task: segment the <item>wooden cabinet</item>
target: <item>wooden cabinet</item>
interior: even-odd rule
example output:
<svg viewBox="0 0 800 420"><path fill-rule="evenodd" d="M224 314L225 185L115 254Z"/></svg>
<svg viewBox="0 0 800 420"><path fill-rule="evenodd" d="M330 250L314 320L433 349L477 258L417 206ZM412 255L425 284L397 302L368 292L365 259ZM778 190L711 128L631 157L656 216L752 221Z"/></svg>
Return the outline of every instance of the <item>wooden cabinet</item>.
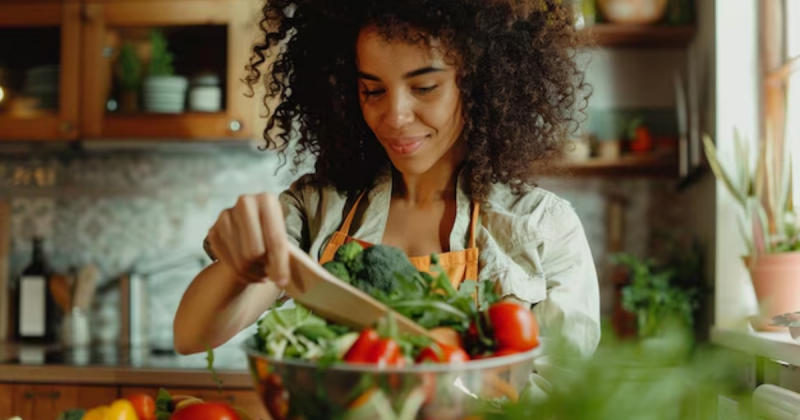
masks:
<svg viewBox="0 0 800 420"><path fill-rule="evenodd" d="M263 126L259 121L260 97L246 97L248 90L242 81L258 27L259 11L258 0L71 0L32 2L14 0L0 4L0 55L14 59L0 62L0 114L0 140L117 140L241 140L259 137ZM147 89L153 56L166 57L175 76L182 78L178 91L167 100L165 88ZM157 42L151 38L155 31L166 44L167 54L158 54ZM158 108L166 101L178 105L172 109ZM192 93L196 85L206 86ZM40 101L50 106L37 106Z"/></svg>
<svg viewBox="0 0 800 420"><path fill-rule="evenodd" d="M251 390L233 390L225 389L221 390L206 388L168 388L167 391L172 395L188 395L196 397L208 402L222 402L240 408L254 420L269 420L270 418L256 392ZM158 392L158 388L121 387L120 396L124 397L128 395L139 393L150 395L155 399Z"/></svg>
<svg viewBox="0 0 800 420"><path fill-rule="evenodd" d="M82 108L82 135L88 138L111 139L127 138L140 139L246 139L253 136L256 98L248 98L242 80L256 25L257 9L250 0L156 0L116 1L90 1L85 4L85 22L83 28L82 46L84 67L82 84L85 97ZM188 86L184 98L189 95L193 78L203 73L217 80L221 93L219 110L200 112L192 109L192 103L187 100L182 111L174 114L148 110L148 64L152 59L154 44L149 37L157 29L167 42L168 52L174 56L173 67L176 76L181 76ZM133 91L125 90L122 81L120 61L123 48L133 48L139 56L141 68L141 87Z"/></svg>
<svg viewBox="0 0 800 420"><path fill-rule="evenodd" d="M25 2L0 5L0 55L3 59L0 69L0 139L29 140L72 140L78 137L81 5L71 1L56 2Z"/></svg>
<svg viewBox="0 0 800 420"><path fill-rule="evenodd" d="M74 408L88 408L109 403L118 397L118 391L116 387L46 385L14 384L12 385L0 385L0 418L8 418L15 415L25 419L48 419L53 420L57 418L61 412Z"/></svg>

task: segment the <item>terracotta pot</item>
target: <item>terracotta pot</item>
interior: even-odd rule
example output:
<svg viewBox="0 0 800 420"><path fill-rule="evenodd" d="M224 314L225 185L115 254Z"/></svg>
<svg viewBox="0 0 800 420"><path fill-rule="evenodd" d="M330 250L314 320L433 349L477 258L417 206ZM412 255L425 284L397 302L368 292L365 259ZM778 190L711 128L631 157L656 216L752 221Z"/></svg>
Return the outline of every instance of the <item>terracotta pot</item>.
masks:
<svg viewBox="0 0 800 420"><path fill-rule="evenodd" d="M766 254L755 258L747 256L743 258L745 263L749 270L761 313L751 321L754 329L761 331L786 331L785 327L769 326L771 318L781 314L800 311L800 252Z"/></svg>

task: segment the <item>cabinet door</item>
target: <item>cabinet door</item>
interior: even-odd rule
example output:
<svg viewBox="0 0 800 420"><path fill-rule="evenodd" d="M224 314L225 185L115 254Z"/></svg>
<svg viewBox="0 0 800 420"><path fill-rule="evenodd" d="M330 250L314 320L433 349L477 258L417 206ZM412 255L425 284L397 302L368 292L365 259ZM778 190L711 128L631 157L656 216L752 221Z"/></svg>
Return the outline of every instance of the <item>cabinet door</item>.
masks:
<svg viewBox="0 0 800 420"><path fill-rule="evenodd" d="M24 419L56 419L60 413L66 410L76 408L88 409L96 406L110 404L118 397L118 389L112 386L106 387L49 385L35 385L19 384L13 386L14 414Z"/></svg>
<svg viewBox="0 0 800 420"><path fill-rule="evenodd" d="M255 391L249 390L232 390L224 389L220 392L218 389L200 388L171 388L166 390L172 395L188 395L196 397L208 402L220 402L240 408L254 420L269 420L271 419ZM121 396L125 397L132 394L141 393L149 395L155 399L158 391L158 388L142 388L129 387L121 389Z"/></svg>
<svg viewBox="0 0 800 420"><path fill-rule="evenodd" d="M0 419L4 419L9 418L15 415L12 403L13 403L13 385L7 384L0 384Z"/></svg>
<svg viewBox="0 0 800 420"><path fill-rule="evenodd" d="M85 136L93 139L198 140L249 139L253 137L258 98L247 98L242 79L256 27L258 9L252 0L158 0L116 1L90 0L85 6L85 19L83 33L83 89L85 96L82 109L82 130ZM167 66L171 68L172 78L160 77ZM158 65L166 56L169 66ZM159 54L165 43L167 54ZM154 39L154 32L162 36Z"/></svg>
<svg viewBox="0 0 800 420"><path fill-rule="evenodd" d="M69 140L77 138L78 115L81 9L77 1L67 1L41 3L21 1L3 5L0 14L0 56L4 59L0 65L0 140Z"/></svg>

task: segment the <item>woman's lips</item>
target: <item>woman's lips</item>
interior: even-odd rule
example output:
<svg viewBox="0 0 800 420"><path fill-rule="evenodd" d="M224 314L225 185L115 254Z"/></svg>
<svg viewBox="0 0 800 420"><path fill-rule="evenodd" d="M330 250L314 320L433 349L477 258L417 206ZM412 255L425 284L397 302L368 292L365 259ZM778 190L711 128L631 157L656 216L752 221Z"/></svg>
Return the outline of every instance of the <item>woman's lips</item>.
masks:
<svg viewBox="0 0 800 420"><path fill-rule="evenodd" d="M424 135L423 136L405 137L387 138L385 139L389 147L395 154L402 155L409 155L419 150L428 136Z"/></svg>

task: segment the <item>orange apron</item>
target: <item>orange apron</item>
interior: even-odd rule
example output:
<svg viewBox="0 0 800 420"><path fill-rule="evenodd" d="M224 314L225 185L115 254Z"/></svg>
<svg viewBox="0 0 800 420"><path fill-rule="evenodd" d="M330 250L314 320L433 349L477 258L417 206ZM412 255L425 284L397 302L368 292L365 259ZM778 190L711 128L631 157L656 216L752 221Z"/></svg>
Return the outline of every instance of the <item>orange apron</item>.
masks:
<svg viewBox="0 0 800 420"><path fill-rule="evenodd" d="M479 203L473 202L470 227L469 247L462 251L452 251L439 254L439 265L447 274L450 281L455 289L465 280L478 280L478 268L479 250L476 245L475 234L480 208ZM332 260L339 247L350 241L356 241L366 247L370 244L348 236L351 224L364 192L358 198L339 230L334 233L331 239L324 249L319 263L323 264ZM431 260L430 256L409 257L411 263L420 271L431 272Z"/></svg>

